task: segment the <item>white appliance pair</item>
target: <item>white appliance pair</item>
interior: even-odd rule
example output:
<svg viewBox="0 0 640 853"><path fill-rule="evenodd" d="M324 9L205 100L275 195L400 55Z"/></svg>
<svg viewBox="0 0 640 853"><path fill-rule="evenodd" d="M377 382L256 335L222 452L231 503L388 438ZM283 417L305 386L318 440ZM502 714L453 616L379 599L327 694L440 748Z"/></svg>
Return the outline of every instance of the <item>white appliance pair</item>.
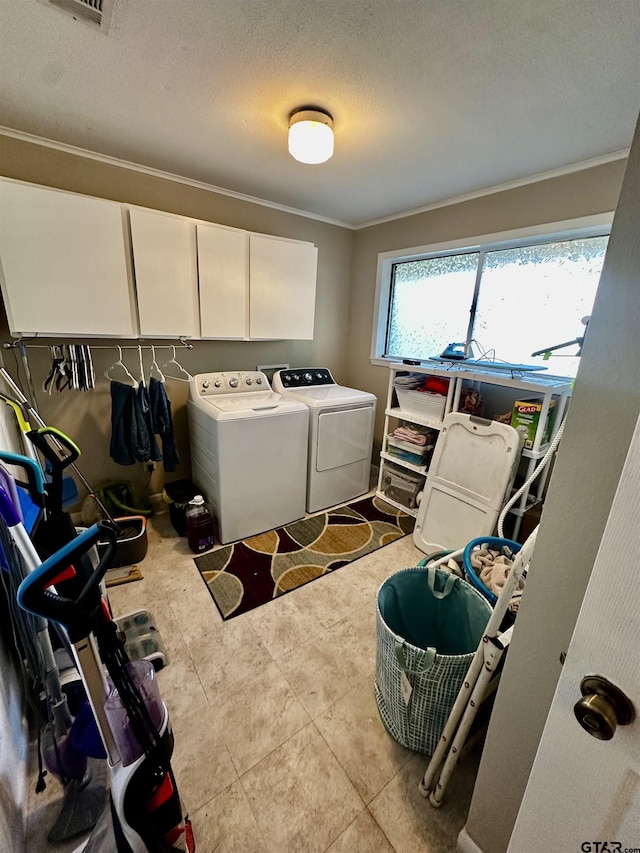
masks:
<svg viewBox="0 0 640 853"><path fill-rule="evenodd" d="M258 371L246 371L198 374L191 379L188 405L193 479L205 491L216 519L218 539L224 544L248 537L292 522L311 512L342 503L368 491L376 398L371 394L337 385L328 369L313 369L279 371L274 377L272 390L265 374Z"/></svg>

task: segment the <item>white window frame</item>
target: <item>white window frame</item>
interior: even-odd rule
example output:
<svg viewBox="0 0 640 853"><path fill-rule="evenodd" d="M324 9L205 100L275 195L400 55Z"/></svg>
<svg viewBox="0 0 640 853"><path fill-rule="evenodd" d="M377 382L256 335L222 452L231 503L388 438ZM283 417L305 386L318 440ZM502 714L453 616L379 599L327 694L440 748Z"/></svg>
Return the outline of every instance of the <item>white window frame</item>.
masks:
<svg viewBox="0 0 640 853"><path fill-rule="evenodd" d="M520 247L540 243L598 236L609 233L614 215L613 211L580 218L527 227L469 238L463 238L443 243L386 252L378 254L377 272L370 359L371 364L386 364L399 361L397 357L388 357L384 355L390 306L392 268L395 263L433 258L459 253L490 251Z"/></svg>

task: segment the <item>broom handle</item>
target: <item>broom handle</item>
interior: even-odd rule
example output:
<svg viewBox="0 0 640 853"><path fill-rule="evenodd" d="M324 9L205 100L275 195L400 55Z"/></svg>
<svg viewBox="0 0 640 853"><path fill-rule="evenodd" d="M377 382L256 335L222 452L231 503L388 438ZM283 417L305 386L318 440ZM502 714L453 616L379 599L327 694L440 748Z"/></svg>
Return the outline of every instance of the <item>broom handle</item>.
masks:
<svg viewBox="0 0 640 853"><path fill-rule="evenodd" d="M40 427L46 427L47 425L41 417L36 409L28 400L19 387L14 381L4 366L0 366L0 374L7 383L19 401L27 406L31 417L37 422ZM75 464L73 462L70 466L83 485L93 497L99 507L109 521L117 531L121 532L121 529L97 495L90 484ZM53 435L52 437L60 449L62 447Z"/></svg>

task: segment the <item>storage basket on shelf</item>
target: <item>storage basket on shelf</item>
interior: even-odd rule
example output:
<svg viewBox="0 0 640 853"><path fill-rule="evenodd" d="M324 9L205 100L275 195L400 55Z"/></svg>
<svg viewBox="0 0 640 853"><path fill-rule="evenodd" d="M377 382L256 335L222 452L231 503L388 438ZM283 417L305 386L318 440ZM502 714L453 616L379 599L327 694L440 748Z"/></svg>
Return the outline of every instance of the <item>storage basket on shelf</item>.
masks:
<svg viewBox="0 0 640 853"><path fill-rule="evenodd" d="M439 394L421 391L401 389L396 386L395 390L398 400L399 407L406 413L436 420L443 420L447 397Z"/></svg>
<svg viewBox="0 0 640 853"><path fill-rule="evenodd" d="M485 629L491 610L488 601L468 583L439 568L416 567L407 569L390 576L379 588L377 596L377 644L375 694L380 716L387 730L396 741L408 748L422 753L431 754L435 748Z"/></svg>
<svg viewBox="0 0 640 853"><path fill-rule="evenodd" d="M491 551L496 551L512 560L515 555L520 551L521 545L515 541L503 538L487 536L471 540L464 549L462 561L465 575L471 584L488 600L492 607L497 603L498 596L488 588L486 584L481 580L471 561L473 551L480 548L485 548Z"/></svg>

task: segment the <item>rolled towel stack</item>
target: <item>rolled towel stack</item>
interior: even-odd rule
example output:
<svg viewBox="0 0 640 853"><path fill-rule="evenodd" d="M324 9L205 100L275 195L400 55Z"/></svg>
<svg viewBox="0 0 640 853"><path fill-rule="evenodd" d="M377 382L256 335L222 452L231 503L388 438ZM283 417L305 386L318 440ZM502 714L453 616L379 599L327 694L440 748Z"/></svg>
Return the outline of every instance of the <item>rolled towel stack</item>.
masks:
<svg viewBox="0 0 640 853"><path fill-rule="evenodd" d="M393 436L398 439L420 446L432 445L435 441L434 432L427 427L416 424L407 423L399 426L394 430Z"/></svg>

